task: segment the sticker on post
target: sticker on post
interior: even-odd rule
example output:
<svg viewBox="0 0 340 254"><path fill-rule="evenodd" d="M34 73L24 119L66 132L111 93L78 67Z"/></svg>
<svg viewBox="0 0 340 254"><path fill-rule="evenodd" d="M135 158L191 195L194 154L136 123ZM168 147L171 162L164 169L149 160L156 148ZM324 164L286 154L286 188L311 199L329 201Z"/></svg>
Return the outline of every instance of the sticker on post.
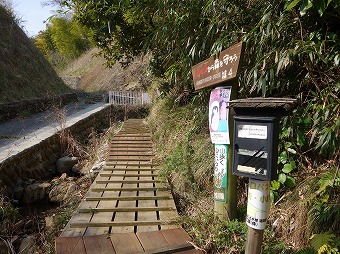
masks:
<svg viewBox="0 0 340 254"><path fill-rule="evenodd" d="M222 145L216 144L215 147L215 152L214 173L214 186L215 184L214 193L214 197L215 201L224 202L226 202L227 198L226 192L227 190L227 162L228 146L226 145Z"/></svg>
<svg viewBox="0 0 340 254"><path fill-rule="evenodd" d="M212 143L217 144L230 144L228 121L229 111L228 107L231 94L231 87L219 87L211 91L210 99L209 104L209 127Z"/></svg>
<svg viewBox="0 0 340 254"><path fill-rule="evenodd" d="M246 223L249 227L261 230L265 229L268 216L270 208L270 181L260 181L252 179L249 179L248 198L247 210Z"/></svg>

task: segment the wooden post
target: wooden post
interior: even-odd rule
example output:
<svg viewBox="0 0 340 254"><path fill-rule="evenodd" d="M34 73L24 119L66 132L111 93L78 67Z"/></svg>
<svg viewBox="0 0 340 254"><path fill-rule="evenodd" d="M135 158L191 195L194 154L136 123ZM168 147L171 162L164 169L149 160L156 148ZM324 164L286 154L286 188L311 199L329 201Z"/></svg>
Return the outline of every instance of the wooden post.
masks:
<svg viewBox="0 0 340 254"><path fill-rule="evenodd" d="M213 56L199 63L192 67L192 71L195 90L203 89L209 87L213 87L218 84L222 84L226 85L228 81L228 86L232 86L232 90L230 98L232 100L236 98L238 93L238 82L236 78L239 73L239 66L242 61L244 53L245 45L244 41L234 45L223 51L217 56ZM223 202L215 201L214 206L214 210L219 216L223 220L227 219L231 220L236 218L237 210L237 180L236 176L232 175L232 163L233 153L232 144L230 144L228 151L226 165L227 163L227 180L226 178L227 186L227 193L220 194L226 201ZM230 114L228 122L231 142L233 139L233 118Z"/></svg>
<svg viewBox="0 0 340 254"><path fill-rule="evenodd" d="M232 112L229 111L229 117L228 122L230 141L227 158L227 203L218 202L214 201L214 210L218 215L221 220L232 220L236 218L237 214L237 176L232 174L232 170L233 148L232 150L233 144L233 135L234 131L233 116ZM230 100L233 100L237 98L238 90L238 84L237 80L234 80L227 83L232 87Z"/></svg>
<svg viewBox="0 0 340 254"><path fill-rule="evenodd" d="M266 226L267 218L269 213L270 207L270 181L264 181L249 179L248 195L247 214L246 222L248 226L248 230L245 254L260 254L263 237L264 230Z"/></svg>
<svg viewBox="0 0 340 254"><path fill-rule="evenodd" d="M229 109L229 122L230 142L228 154L228 198L227 209L230 221L236 218L237 214L237 176L232 174L233 147L234 133L234 123L233 119L234 115ZM238 86L238 80L234 80L230 82L232 86L231 100L233 100L237 98L239 89Z"/></svg>
<svg viewBox="0 0 340 254"><path fill-rule="evenodd" d="M263 239L263 236L264 230L260 230L252 228L248 226L248 230L247 239L246 245L245 254L260 254L261 252L261 247Z"/></svg>

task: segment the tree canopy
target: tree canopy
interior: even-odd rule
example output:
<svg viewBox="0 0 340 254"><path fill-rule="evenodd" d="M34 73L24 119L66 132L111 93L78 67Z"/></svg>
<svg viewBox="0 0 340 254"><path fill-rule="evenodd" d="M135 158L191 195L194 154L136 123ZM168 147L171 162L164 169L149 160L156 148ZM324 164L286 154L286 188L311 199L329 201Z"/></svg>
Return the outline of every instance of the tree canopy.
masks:
<svg viewBox="0 0 340 254"><path fill-rule="evenodd" d="M165 92L171 91L179 95L184 91L193 91L191 67L201 61L240 41L246 41L246 53L245 62L239 78L240 96L245 97L260 95L265 96L289 96L299 98L305 108L299 113L304 121L306 126L308 139L294 136L300 140L299 145L306 148L313 143L320 153L327 156L334 155L339 144L339 94L340 84L339 80L340 44L340 0L275 0L267 1L233 0L224 1L208 0L167 1L155 0L136 1L132 0L65 0L60 3L74 10L74 18L82 24L94 31L94 40L106 58L109 65L117 61L127 62L137 55L152 53L153 59L151 64L155 73L168 81L159 88ZM290 135L301 135L298 130Z"/></svg>
<svg viewBox="0 0 340 254"><path fill-rule="evenodd" d="M91 41L92 34L91 30L86 29L82 26L75 20L63 15L57 16L52 16L49 20L46 26L46 30L38 32L38 35L33 38L35 45L42 51L45 56L50 62L53 65L57 68L61 68L69 59L73 59L80 56L84 52L92 46Z"/></svg>

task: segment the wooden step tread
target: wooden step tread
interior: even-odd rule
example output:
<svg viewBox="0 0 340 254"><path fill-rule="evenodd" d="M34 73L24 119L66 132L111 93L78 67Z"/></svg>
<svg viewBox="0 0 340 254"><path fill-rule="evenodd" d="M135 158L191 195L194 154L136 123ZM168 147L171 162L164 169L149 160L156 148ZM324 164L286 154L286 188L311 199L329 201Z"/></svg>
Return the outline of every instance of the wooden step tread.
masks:
<svg viewBox="0 0 340 254"><path fill-rule="evenodd" d="M156 177L160 175L153 173L155 174L135 174L119 173L100 173L99 175L102 177Z"/></svg>
<svg viewBox="0 0 340 254"><path fill-rule="evenodd" d="M114 183L131 184L148 183L160 183L163 181L157 180L127 180L123 179L125 180L96 180L96 183L99 184L105 184Z"/></svg>
<svg viewBox="0 0 340 254"><path fill-rule="evenodd" d="M108 212L137 212L156 211L172 211L177 210L172 207L160 207L154 206L156 207L123 207L103 208L79 208L78 211L80 213L89 213Z"/></svg>
<svg viewBox="0 0 340 254"><path fill-rule="evenodd" d="M96 227L112 227L131 226L140 226L157 225L161 225L174 224L176 220L170 220L164 221L160 220L156 220L154 221L125 221L117 222L113 221L109 222L74 222L70 224L71 229L72 228L77 228Z"/></svg>
<svg viewBox="0 0 340 254"><path fill-rule="evenodd" d="M86 197L85 200L88 201L101 201L108 200L106 201L114 200L125 201L144 200L168 200L173 198L169 196L119 196L117 197Z"/></svg>
<svg viewBox="0 0 340 254"><path fill-rule="evenodd" d="M144 167L137 168L136 166L124 167L118 166L120 167L109 166L105 166L101 169L104 171L157 171L161 168L153 167Z"/></svg>
<svg viewBox="0 0 340 254"><path fill-rule="evenodd" d="M169 190L169 188L165 187L135 187L137 188L131 187L132 188L128 187L116 188L107 187L105 188L93 188L90 190L94 192L109 191L160 191Z"/></svg>

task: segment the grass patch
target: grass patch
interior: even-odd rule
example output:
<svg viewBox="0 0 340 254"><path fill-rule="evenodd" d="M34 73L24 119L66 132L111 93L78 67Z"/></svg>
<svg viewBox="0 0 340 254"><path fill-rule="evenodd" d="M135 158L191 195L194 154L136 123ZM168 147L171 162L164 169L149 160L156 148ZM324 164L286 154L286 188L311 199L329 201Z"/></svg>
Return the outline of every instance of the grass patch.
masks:
<svg viewBox="0 0 340 254"><path fill-rule="evenodd" d="M19 117L28 118L30 118L33 114L31 111L27 110L22 110L24 111L20 111L18 114Z"/></svg>
<svg viewBox="0 0 340 254"><path fill-rule="evenodd" d="M0 135L0 139L20 139L20 137L19 136L9 135Z"/></svg>

